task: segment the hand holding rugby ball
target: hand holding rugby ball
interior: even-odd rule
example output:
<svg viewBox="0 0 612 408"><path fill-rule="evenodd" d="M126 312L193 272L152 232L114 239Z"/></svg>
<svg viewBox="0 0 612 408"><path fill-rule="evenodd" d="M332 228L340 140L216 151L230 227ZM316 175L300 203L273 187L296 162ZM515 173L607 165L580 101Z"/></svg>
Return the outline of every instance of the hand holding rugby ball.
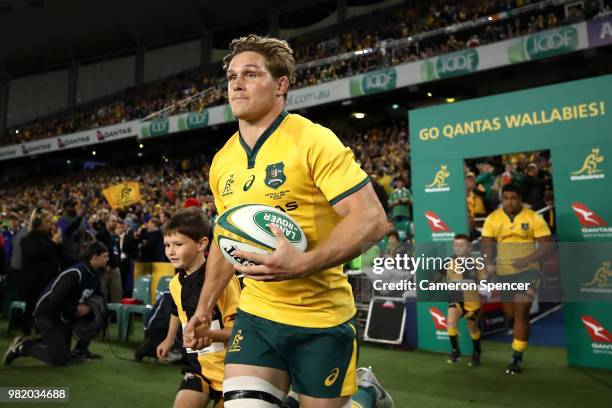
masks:
<svg viewBox="0 0 612 408"><path fill-rule="evenodd" d="M256 204L248 204L231 208L219 216L215 225L213 238L225 258L234 265L248 266L254 264L250 261L239 257L235 254L237 250L262 254L270 253L276 249L277 239L268 224L272 224L282 230L288 241L297 249L304 252L307 246L307 239L299 224L287 214L271 206Z"/></svg>

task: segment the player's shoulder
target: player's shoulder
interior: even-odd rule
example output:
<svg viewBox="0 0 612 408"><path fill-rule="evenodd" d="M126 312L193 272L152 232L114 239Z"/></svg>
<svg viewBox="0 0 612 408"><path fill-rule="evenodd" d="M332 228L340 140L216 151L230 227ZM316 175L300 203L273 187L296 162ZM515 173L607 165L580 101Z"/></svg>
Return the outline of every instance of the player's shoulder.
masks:
<svg viewBox="0 0 612 408"><path fill-rule="evenodd" d="M335 137L335 134L328 128L320 124L316 123L305 117L298 114L289 114L283 125L283 130L299 138L300 141L305 142L315 142L324 138Z"/></svg>
<svg viewBox="0 0 612 408"><path fill-rule="evenodd" d="M502 220L503 210L502 208L497 208L489 214L486 218L487 221L500 221Z"/></svg>
<svg viewBox="0 0 612 408"><path fill-rule="evenodd" d="M226 142L223 146L214 156L211 164L211 168L218 165L218 164L223 162L223 158L229 155L234 154L234 150L237 144L239 144L239 133L237 130Z"/></svg>
<svg viewBox="0 0 612 408"><path fill-rule="evenodd" d="M541 218L543 218L537 212L532 209L527 207L523 207L520 214L519 214L521 219L535 222Z"/></svg>
<svg viewBox="0 0 612 408"><path fill-rule="evenodd" d="M535 211L532 209L524 206L521 212L522 213L521 215L528 217L535 217L539 216L536 211Z"/></svg>
<svg viewBox="0 0 612 408"><path fill-rule="evenodd" d="M237 131L231 136L230 136L223 146L215 155L212 161L216 161L214 160L219 157L227 154L231 154L234 149L239 142L239 138L240 136L238 131Z"/></svg>

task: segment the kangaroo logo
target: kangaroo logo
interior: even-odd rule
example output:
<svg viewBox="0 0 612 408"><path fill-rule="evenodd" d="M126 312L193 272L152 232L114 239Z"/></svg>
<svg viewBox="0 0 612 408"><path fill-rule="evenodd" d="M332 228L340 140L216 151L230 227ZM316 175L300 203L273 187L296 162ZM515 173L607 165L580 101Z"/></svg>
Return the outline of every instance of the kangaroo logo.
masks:
<svg viewBox="0 0 612 408"><path fill-rule="evenodd" d="M427 188L431 188L435 187L440 188L446 187L448 186L445 181L446 179L450 174L450 173L447 169L447 165L441 165L435 176L433 182L426 186Z"/></svg>
<svg viewBox="0 0 612 408"><path fill-rule="evenodd" d="M119 202L122 203L128 201L129 201L130 195L132 191L132 188L128 185L126 184L121 190Z"/></svg>
<svg viewBox="0 0 612 408"><path fill-rule="evenodd" d="M592 280L589 282L582 285L583 287L587 287L608 288L612 288L612 276L611 261L604 261L601 265L596 271Z"/></svg>
<svg viewBox="0 0 612 408"><path fill-rule="evenodd" d="M234 174L231 174L226 181L224 187L222 194L223 197L233 194L232 186L235 180L234 179Z"/></svg>
<svg viewBox="0 0 612 408"><path fill-rule="evenodd" d="M574 180L600 178L604 177L602 170L598 169L598 165L604 161L605 157L600 154L600 148L592 148L591 153L586 157L582 166L580 169L571 173L571 179Z"/></svg>
<svg viewBox="0 0 612 408"><path fill-rule="evenodd" d="M451 190L449 186L446 182L446 178L450 176L450 172L447 169L447 165L440 165L439 169L436 173L433 181L425 186L425 193L443 192Z"/></svg>
<svg viewBox="0 0 612 408"><path fill-rule="evenodd" d="M240 344L244 337L242 334L242 330L238 330L235 335L230 346L227 351L230 352L240 352L241 348Z"/></svg>

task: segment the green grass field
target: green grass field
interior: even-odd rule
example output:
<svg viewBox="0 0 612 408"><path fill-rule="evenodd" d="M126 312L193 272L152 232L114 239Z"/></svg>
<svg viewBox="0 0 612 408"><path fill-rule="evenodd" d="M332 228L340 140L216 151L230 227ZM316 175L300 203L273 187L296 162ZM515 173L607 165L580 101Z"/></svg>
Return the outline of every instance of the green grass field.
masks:
<svg viewBox="0 0 612 408"><path fill-rule="evenodd" d="M483 344L483 366L476 368L469 368L465 358L456 366L448 366L443 355L419 351L398 351L379 347L365 346L361 348L360 365L371 365L380 381L392 395L397 407L504 407L515 408L538 407L612 407L612 371L566 367L566 352L559 348L532 346L527 351L523 375L510 377L503 373L509 356L509 345L486 341ZM170 407L181 378L179 368L165 364L139 363L117 359L112 353L107 342L98 339L91 345L91 350L104 356L103 361L89 362L61 368L52 368L30 358L18 358L11 367L0 366L0 386L70 387L70 402L58 404L45 403L44 407L62 406L81 407ZM113 341L113 348L120 357L131 359L136 342L128 344ZM3 354L11 339L6 335L6 321L0 323L0 348ZM135 329L135 340L143 335Z"/></svg>

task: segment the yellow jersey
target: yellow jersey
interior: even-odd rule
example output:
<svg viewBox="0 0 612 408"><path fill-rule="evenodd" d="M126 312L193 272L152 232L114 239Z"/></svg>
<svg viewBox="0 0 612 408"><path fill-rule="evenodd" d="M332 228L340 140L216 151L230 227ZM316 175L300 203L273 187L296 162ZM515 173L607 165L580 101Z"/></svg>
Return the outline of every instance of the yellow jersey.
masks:
<svg viewBox="0 0 612 408"><path fill-rule="evenodd" d="M524 207L513 219L500 208L494 211L486 218L481 235L484 237L494 238L497 242L497 258L496 273L499 275L506 275L518 273L531 269L538 269L538 262L533 262L523 269L517 270L512 264L514 260L527 256L534 252L535 248L535 239L551 235L549 228L544 219L533 210Z"/></svg>
<svg viewBox="0 0 612 408"><path fill-rule="evenodd" d="M470 218L474 218L477 215L485 215L486 211L482 198L477 195L471 190L467 195L467 204L468 214Z"/></svg>
<svg viewBox="0 0 612 408"><path fill-rule="evenodd" d="M355 161L352 151L343 145L333 132L299 115L283 111L250 149L237 131L214 157L210 171L210 185L219 214L240 204L260 204L272 206L287 212L302 228L308 240L308 251L327 238L341 219L331 206L367 185L370 179ZM313 328L334 327L347 321L356 313L351 287L340 265L316 273L306 278L275 282L259 282L245 277L239 308L252 314L275 322Z"/></svg>
<svg viewBox="0 0 612 408"><path fill-rule="evenodd" d="M173 301L172 314L178 317L183 328L184 329L189 320L193 315L197 307L199 297L204 281L205 263L198 270L188 275L184 271L180 271L170 280L169 287ZM198 351L186 349L190 369L203 376L209 381L212 388L217 391L222 391L222 386L224 375L224 361L226 353L226 345L222 342L216 342L207 347ZM234 276L222 293L212 313L211 329L219 330L226 327L233 327L240 296L240 285L238 278Z"/></svg>

